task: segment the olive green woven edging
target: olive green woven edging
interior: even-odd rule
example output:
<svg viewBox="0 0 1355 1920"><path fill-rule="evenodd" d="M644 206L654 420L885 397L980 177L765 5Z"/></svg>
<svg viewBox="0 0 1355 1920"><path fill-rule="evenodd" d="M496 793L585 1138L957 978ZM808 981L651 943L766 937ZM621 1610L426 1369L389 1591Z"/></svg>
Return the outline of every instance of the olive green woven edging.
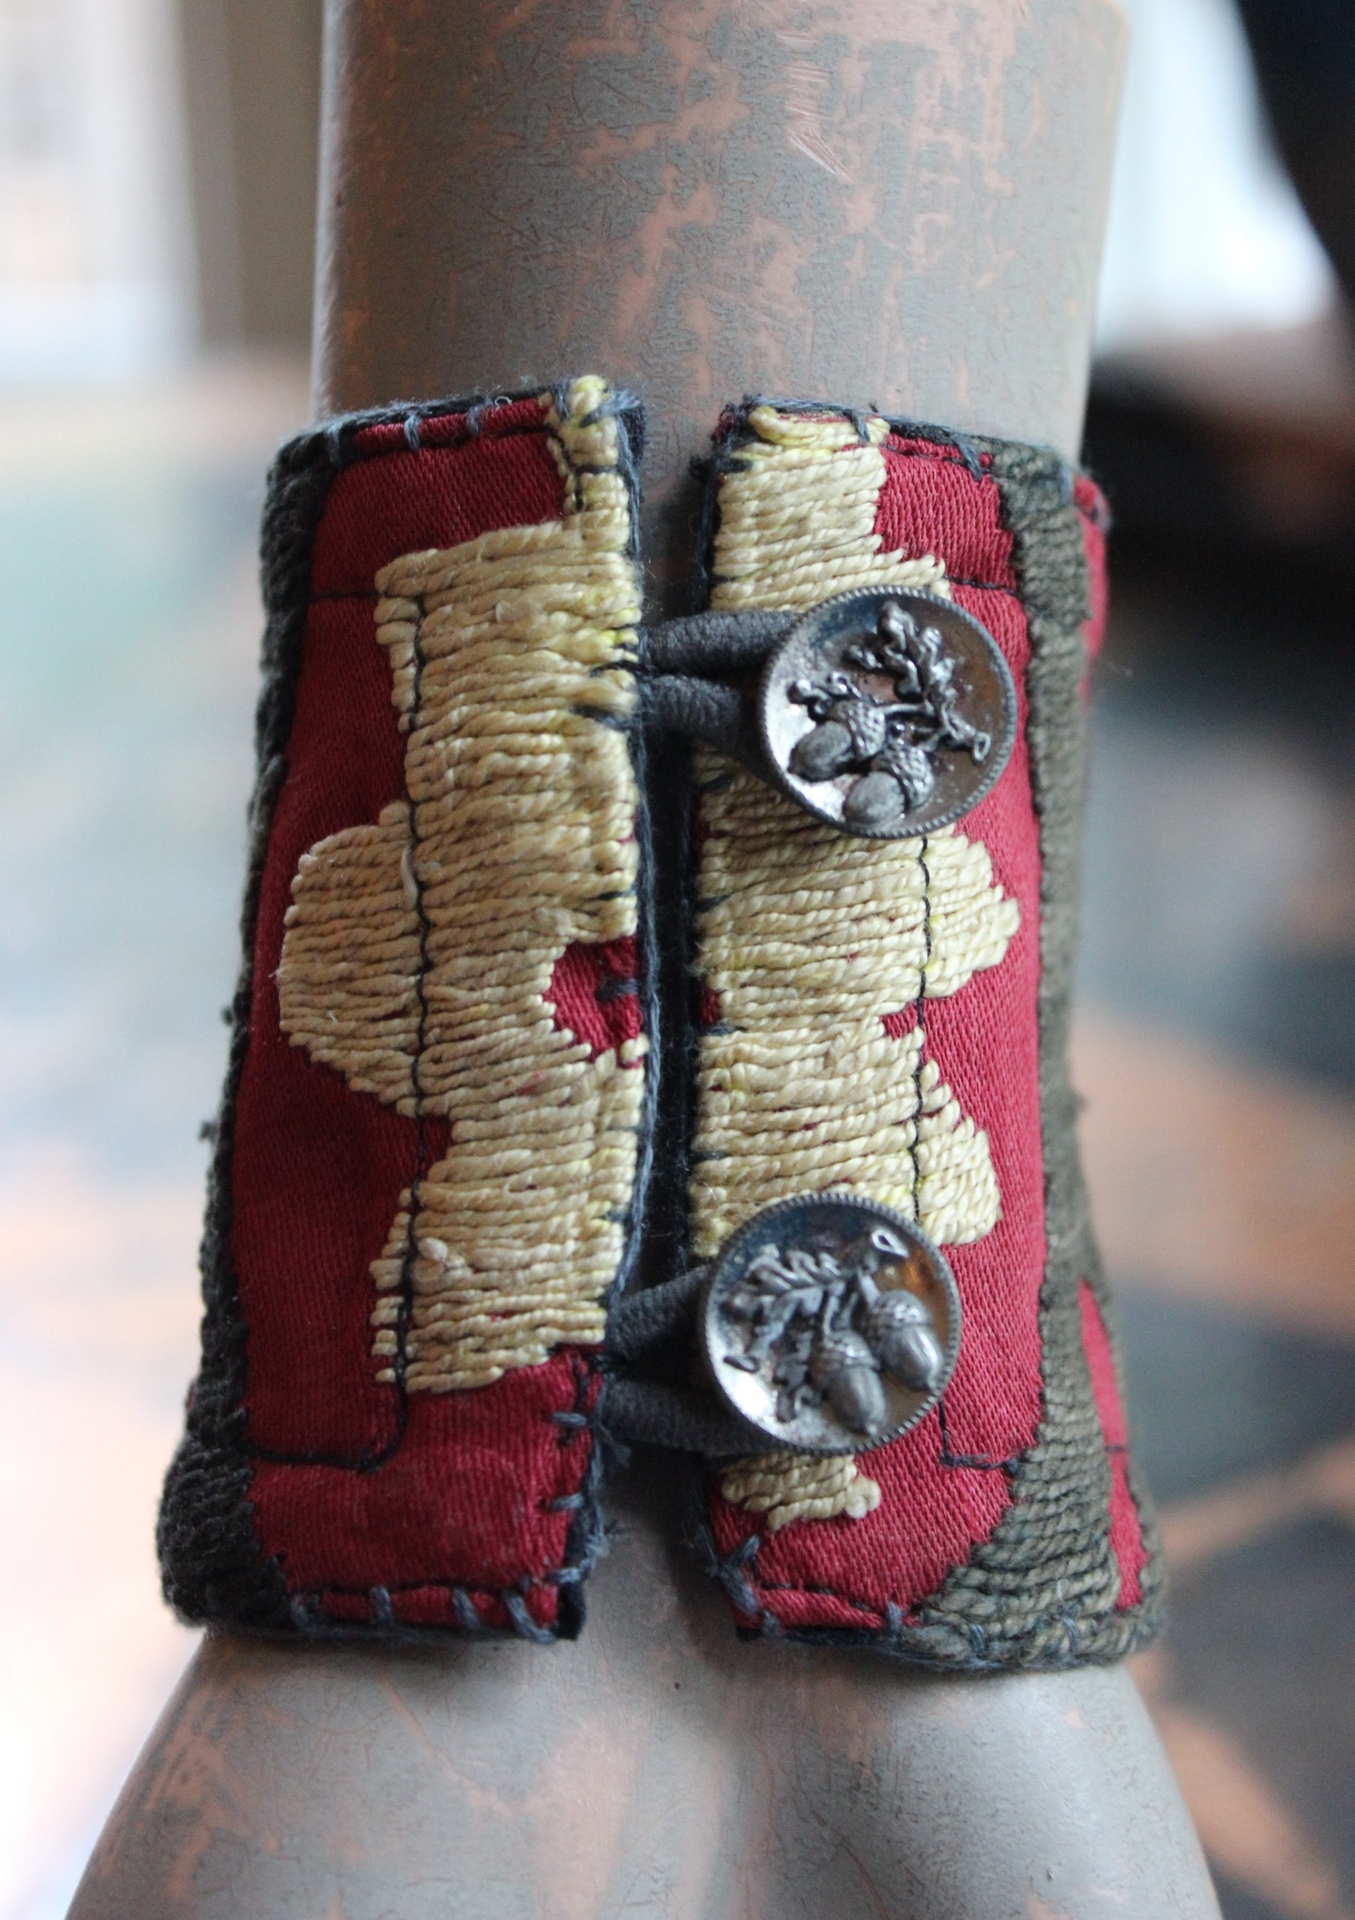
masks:
<svg viewBox="0 0 1355 1920"><path fill-rule="evenodd" d="M1091 1285L1119 1358L1114 1318L1091 1227L1076 1133L1068 1044L1080 884L1085 745L1083 624L1088 614L1088 570L1070 469L1050 453L992 441L986 444L1013 547L1031 647L1026 683L1032 797L1039 824L1041 864L1041 974L1038 1002L1040 1089L1047 1253L1040 1305L1044 1410L1035 1443L1013 1474L1012 1504L992 1534L917 1610L918 1624L901 1629L900 1649L945 1665L1050 1666L1118 1658L1149 1638L1160 1623L1163 1581L1152 1509L1138 1476L1131 1478L1148 1554L1137 1607L1116 1610L1121 1574L1109 1540L1110 1469L1083 1348L1079 1282Z"/></svg>

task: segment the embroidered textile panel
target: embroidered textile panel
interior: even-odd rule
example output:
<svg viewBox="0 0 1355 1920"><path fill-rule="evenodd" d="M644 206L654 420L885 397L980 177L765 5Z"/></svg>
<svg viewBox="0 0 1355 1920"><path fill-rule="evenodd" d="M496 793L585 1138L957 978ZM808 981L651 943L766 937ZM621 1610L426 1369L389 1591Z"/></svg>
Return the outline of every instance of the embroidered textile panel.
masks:
<svg viewBox="0 0 1355 1920"><path fill-rule="evenodd" d="M167 1591L185 1614L315 1629L417 1625L573 1632L594 1531L596 1369L606 1294L630 1257L646 1045L636 984L637 791L627 745L638 602L631 416L592 379L544 396L359 418L285 450L274 477L265 542L270 615L247 967L217 1154L204 1263L209 1306L203 1370L161 1519Z"/></svg>
<svg viewBox="0 0 1355 1920"><path fill-rule="evenodd" d="M685 845L675 747L649 754L636 718L638 409L593 378L547 392L357 415L285 447L274 471L264 535L267 626L243 959L204 1235L204 1358L161 1511L165 1591L186 1618L320 1634L509 1630L536 1640L576 1632L596 1540L607 1310L637 1279L658 1083L646 1064L660 993L682 1003L682 913L655 911L651 816ZM872 1643L938 1665L1050 1664L1123 1652L1153 1624L1161 1597L1150 1515L1125 1445L1112 1312L1087 1224L1065 1060L1077 860L1083 682L1103 606L1104 511L1094 488L1047 454L820 406L749 402L722 422L712 480L712 605L719 610L808 608L847 588L893 586L948 597L984 624L1007 659L1020 697L1017 745L997 786L957 825L911 841L862 840L827 827L710 747L692 751L697 817L694 925L702 1020L690 1057L676 1043L663 1090L670 1178L647 1220L656 1257L686 1236L704 1259L762 1207L807 1192L855 1189L915 1220L946 1252L964 1302L960 1360L940 1404L917 1428L854 1459L769 1454L724 1464L709 1488L709 1543L743 1629Z"/></svg>
<svg viewBox="0 0 1355 1920"><path fill-rule="evenodd" d="M877 1641L938 1665L1035 1663L1122 1651L1146 1626L1154 1600L1139 1497L1130 1495L1104 1320L1089 1379L1078 1284L1104 1298L1081 1198L1064 1056L1084 674L1093 566L1101 560L1104 517L1095 490L1049 457L825 408L750 403L724 420L713 473L712 608L804 606L849 588L900 584L952 598L992 632L1012 669L1020 700L1018 745L997 788L956 827L914 842L859 842L823 826L711 750L698 753L697 964L704 1012L689 1193L697 1254L707 1257L757 1209L805 1191L858 1190L911 1216L945 1249L963 1298L965 1335L943 1402L914 1431L853 1461L796 1456L740 1461L713 1477L708 1510L714 1551L744 1628Z"/></svg>

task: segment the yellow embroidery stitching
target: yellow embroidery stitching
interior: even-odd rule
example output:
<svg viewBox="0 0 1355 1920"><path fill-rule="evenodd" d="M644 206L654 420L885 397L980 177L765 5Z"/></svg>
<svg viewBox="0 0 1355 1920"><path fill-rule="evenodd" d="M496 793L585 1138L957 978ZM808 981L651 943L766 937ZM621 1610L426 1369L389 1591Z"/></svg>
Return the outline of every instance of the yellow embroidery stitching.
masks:
<svg viewBox="0 0 1355 1920"><path fill-rule="evenodd" d="M875 417L866 420L866 445L847 421L782 414L765 405L754 408L749 419L759 438L739 451L744 470L723 477L715 568L719 583L711 601L714 607L809 607L832 595L859 587L895 585L950 597L944 566L934 556L906 557L900 552L884 553L874 523L887 466L880 445L888 434L887 422Z"/></svg>
<svg viewBox="0 0 1355 1920"><path fill-rule="evenodd" d="M573 384L564 416L551 411L552 444L567 487L561 521L491 533L453 549L406 555L377 575L376 639L391 658L410 798L386 808L375 825L343 830L304 855L295 878L279 975L283 1026L292 1042L403 1113L451 1120L451 1148L402 1202L373 1275L380 1295L373 1316L381 1380L394 1380L400 1288L408 1271L414 1288L404 1378L410 1391L472 1388L544 1359L558 1342L599 1343L605 1331L601 1297L616 1271L634 1175L644 1040L590 1059L588 1047L557 1027L546 995L556 961L573 942L601 943L636 933L634 820L637 797L626 743L614 724L631 711L638 576L627 554L632 520L614 419L596 415L607 389L591 379Z"/></svg>
<svg viewBox="0 0 1355 1920"><path fill-rule="evenodd" d="M857 1463L847 1456L822 1457L798 1455L788 1462L755 1457L734 1462L722 1475L721 1492L726 1499L764 1517L773 1533L796 1519L829 1518L840 1513L859 1519L879 1506L882 1492L877 1482L860 1473Z"/></svg>
<svg viewBox="0 0 1355 1920"><path fill-rule="evenodd" d="M702 977L719 996L720 1024L700 1039L700 1110L690 1191L697 1254L709 1259L734 1229L763 1206L802 1191L857 1188L915 1218L939 1244L972 1243L999 1218L999 1196L986 1136L966 1117L925 1051L924 1030L891 1039L881 1022L924 996L947 996L1005 956L1020 910L996 885L986 848L951 829L921 841L863 842L820 824L769 787L704 748L696 760L706 838L701 859L699 933ZM950 597L943 566L933 557L883 553L873 528L884 471L885 421L866 420L866 445L846 420L785 414L763 405L749 415L757 437L721 482L714 607L803 606L859 585L913 587ZM721 1476L723 1497L769 1517L769 1526L872 1511L880 1492L850 1461L795 1456L733 1463Z"/></svg>
<svg viewBox="0 0 1355 1920"><path fill-rule="evenodd" d="M719 996L720 1023L700 1040L701 1101L690 1193L696 1253L710 1259L740 1223L765 1206L802 1191L857 1188L911 1216L916 1192L921 1225L934 1237L952 1244L981 1238L997 1219L998 1199L985 1136L963 1117L933 1062L918 1060L926 1037L916 1028L901 1039L890 1038L881 1021L918 1000L925 959L927 996L953 992L977 970L1002 958L1018 920L1018 907L993 884L987 851L956 834L892 843L864 842L817 822L768 785L702 750L704 843L698 927L703 979Z"/></svg>

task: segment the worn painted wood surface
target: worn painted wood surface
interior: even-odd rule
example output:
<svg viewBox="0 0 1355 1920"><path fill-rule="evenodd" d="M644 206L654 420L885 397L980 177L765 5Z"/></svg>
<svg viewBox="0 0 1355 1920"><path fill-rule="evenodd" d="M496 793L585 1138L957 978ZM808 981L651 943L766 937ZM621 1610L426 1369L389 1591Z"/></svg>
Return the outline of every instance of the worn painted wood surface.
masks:
<svg viewBox="0 0 1355 1920"><path fill-rule="evenodd" d="M342 1915L347 1920L602 1920L621 1915L693 1920L1079 1920L1201 1920L1216 1912L1189 1824L1147 1714L1123 1668L966 1681L924 1675L878 1658L734 1641L724 1607L679 1547L675 1489L647 1487L615 1499L617 1538L594 1579L590 1622L580 1642L547 1650L513 1643L397 1655L209 1640L166 1712L110 1823L73 1910L77 1920L310 1920Z"/></svg>
<svg viewBox="0 0 1355 1920"><path fill-rule="evenodd" d="M377 0L330 0L316 363L319 410L508 386L590 368L643 390L652 418L646 477L650 553L679 596L687 576L684 474L725 402L751 391L874 404L924 420L1078 449L1125 27L1111 0L808 0L460 0L455 8Z"/></svg>

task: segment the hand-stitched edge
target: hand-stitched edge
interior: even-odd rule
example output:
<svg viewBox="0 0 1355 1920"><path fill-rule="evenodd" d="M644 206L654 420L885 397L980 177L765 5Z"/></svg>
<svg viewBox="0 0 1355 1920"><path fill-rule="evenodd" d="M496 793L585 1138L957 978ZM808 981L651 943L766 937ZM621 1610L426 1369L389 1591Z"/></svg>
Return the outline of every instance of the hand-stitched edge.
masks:
<svg viewBox="0 0 1355 1920"><path fill-rule="evenodd" d="M869 1646L917 1664L948 1669L1043 1668L1117 1659L1150 1639L1161 1625L1164 1580L1151 1501L1139 1473L1128 1470L1146 1553L1137 1606L1116 1610L1119 1575L1110 1547L1110 1473L1080 1333L1079 1281L1091 1285L1119 1365L1118 1327L1092 1232L1075 1130L1076 1105L1068 1070L1068 1035L1080 875L1085 716L1082 699L1090 579L1074 492L1075 470L1052 451L891 418L890 434L951 451L978 480L986 469L997 484L1030 639L1027 738L1041 858L1041 973L1037 1013L1047 1256L1039 1303L1044 1410L1034 1445L1011 1466L1011 1504L991 1535L909 1615L820 1587L879 1623L857 1628L786 1627L763 1601L774 1589L757 1580L758 1534L722 1557L702 1505L692 1529L709 1568L745 1621L743 1637L775 1636L817 1645ZM703 487L702 604L712 584L721 474L739 464L742 447L756 436L748 418L756 407L844 416L866 440L865 412L825 402L771 400L753 395L723 417Z"/></svg>
<svg viewBox="0 0 1355 1920"><path fill-rule="evenodd" d="M337 417L283 445L270 469L261 536L261 580L265 619L255 731L256 777L248 808L247 863L241 918L242 961L226 1019L231 1027L226 1077L215 1123L199 1264L204 1307L199 1370L188 1395L184 1431L167 1473L155 1532L164 1596L182 1620L318 1639L406 1638L425 1643L472 1630L469 1590L460 1630L324 1620L311 1610L324 1594L288 1595L281 1563L261 1550L248 1497L256 1456L245 1434L246 1324L230 1249L232 1217L231 1174L236 1099L249 1039L255 933L270 831L287 764L309 604L311 553L331 486L345 467L420 447L425 422L466 414L466 435L473 439L481 410L543 397L541 385L523 390L386 406ZM560 1591L556 1630L539 1627L524 1607L522 1583L494 1594L509 1616L509 1629L494 1629L477 1618L473 1630L543 1640L575 1637L583 1623L582 1585L601 1543L599 1395L590 1389L598 1369L589 1358L589 1409L556 1416L588 1427L593 1442L559 1567L547 1577ZM633 552L638 544L638 475L643 446L643 413L632 396L616 393L609 400L618 417L618 466L630 497ZM633 1267L640 1238L642 1206L636 1197L617 1280ZM636 1193L647 1176L655 1090L647 1089ZM650 885L642 767L637 765L642 888ZM359 445L359 436L386 425L404 429L399 441ZM648 1020L656 1012L656 986L647 968L642 990ZM554 389L564 407L569 381Z"/></svg>

